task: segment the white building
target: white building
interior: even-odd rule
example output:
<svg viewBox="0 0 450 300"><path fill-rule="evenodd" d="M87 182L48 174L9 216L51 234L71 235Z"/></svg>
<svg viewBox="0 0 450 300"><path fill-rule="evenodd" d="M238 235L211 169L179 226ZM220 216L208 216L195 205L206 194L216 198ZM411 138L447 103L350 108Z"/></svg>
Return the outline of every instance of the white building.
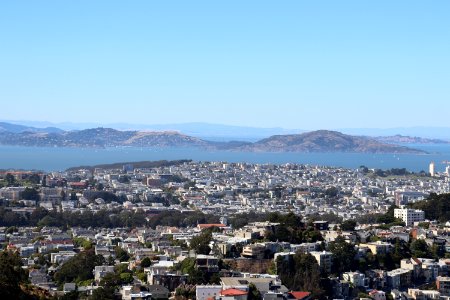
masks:
<svg viewBox="0 0 450 300"><path fill-rule="evenodd" d="M410 226L414 224L416 222L421 222L425 220L425 215L424 211L420 210L410 209L404 208L394 209L394 217L402 219L405 222L406 226Z"/></svg>
<svg viewBox="0 0 450 300"><path fill-rule="evenodd" d="M367 287L368 285L368 280L366 280L365 275L361 273L357 272L347 272L342 274L342 277L344 281L352 283L354 286L359 287Z"/></svg>
<svg viewBox="0 0 450 300"><path fill-rule="evenodd" d="M72 251L58 251L60 252L52 253L51 254L51 260L50 260L52 264L61 264L67 261L76 255L76 253Z"/></svg>
<svg viewBox="0 0 450 300"><path fill-rule="evenodd" d="M199 300L207 300L207 299L219 297L222 290L222 286L220 285L197 285L196 288L196 299Z"/></svg>
<svg viewBox="0 0 450 300"><path fill-rule="evenodd" d="M432 161L429 165L429 172L432 177L436 176L435 175L435 163Z"/></svg>

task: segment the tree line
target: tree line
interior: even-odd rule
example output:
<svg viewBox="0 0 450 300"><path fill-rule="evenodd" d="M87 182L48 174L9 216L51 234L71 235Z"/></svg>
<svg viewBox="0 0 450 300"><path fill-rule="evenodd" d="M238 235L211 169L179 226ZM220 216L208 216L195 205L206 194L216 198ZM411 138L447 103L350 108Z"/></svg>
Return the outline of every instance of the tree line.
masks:
<svg viewBox="0 0 450 300"><path fill-rule="evenodd" d="M103 227L107 228L124 227L132 228L133 227L143 226L147 224L146 215L145 211L140 211L112 210L114 211L101 210L97 212L87 211L82 213L80 212L65 212L49 211L43 208L38 208L30 214L23 214L14 212L1 207L0 210L0 226L32 226L37 227L50 226L63 228L72 227L90 227L99 228Z"/></svg>
<svg viewBox="0 0 450 300"><path fill-rule="evenodd" d="M450 193L442 194L431 193L429 197L425 200L414 203L409 205L411 208L423 210L427 219L432 220L437 220L440 222L446 222L450 220Z"/></svg>

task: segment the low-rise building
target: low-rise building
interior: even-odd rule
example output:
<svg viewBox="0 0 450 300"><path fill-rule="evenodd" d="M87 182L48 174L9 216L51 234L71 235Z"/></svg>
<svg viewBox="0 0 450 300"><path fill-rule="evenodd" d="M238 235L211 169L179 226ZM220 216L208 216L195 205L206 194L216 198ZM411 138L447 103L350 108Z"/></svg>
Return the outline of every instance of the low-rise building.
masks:
<svg viewBox="0 0 450 300"><path fill-rule="evenodd" d="M106 274L110 273L114 273L114 266L96 266L94 270L94 277L95 281L100 282L100 281Z"/></svg>
<svg viewBox="0 0 450 300"><path fill-rule="evenodd" d="M406 226L410 226L414 225L415 222L421 222L425 220L425 215L424 211L420 210L404 208L396 208L398 209L394 209L394 217L397 218L402 219Z"/></svg>
<svg viewBox="0 0 450 300"><path fill-rule="evenodd" d="M207 300L213 298L219 297L222 290L222 285L197 285L196 288L196 299L199 300Z"/></svg>
<svg viewBox="0 0 450 300"><path fill-rule="evenodd" d="M447 277L439 276L436 281L436 285L438 290L441 294L441 296L450 296L450 277Z"/></svg>
<svg viewBox="0 0 450 300"><path fill-rule="evenodd" d="M331 271L332 263L332 254L331 252L323 251L321 252L317 251L313 251L309 253L313 256L314 256L320 267L321 271L328 273L332 272Z"/></svg>
<svg viewBox="0 0 450 300"><path fill-rule="evenodd" d="M253 258L260 259L264 258L265 248L263 245L254 244L243 247L242 256L248 258Z"/></svg>
<svg viewBox="0 0 450 300"><path fill-rule="evenodd" d="M364 274L363 274L359 272L345 272L347 273L343 273L342 276L343 280L344 280L353 284L353 286L358 287L367 287L368 285L368 281Z"/></svg>
<svg viewBox="0 0 450 300"><path fill-rule="evenodd" d="M360 248L366 248L370 249L371 252L376 255L379 254L385 254L390 252L392 247L392 244L379 241L375 242L362 244L359 245Z"/></svg>
<svg viewBox="0 0 450 300"><path fill-rule="evenodd" d="M214 257L215 256L203 255L197 255L196 260L196 268L204 270L210 272L216 272L219 270L218 263L218 258Z"/></svg>

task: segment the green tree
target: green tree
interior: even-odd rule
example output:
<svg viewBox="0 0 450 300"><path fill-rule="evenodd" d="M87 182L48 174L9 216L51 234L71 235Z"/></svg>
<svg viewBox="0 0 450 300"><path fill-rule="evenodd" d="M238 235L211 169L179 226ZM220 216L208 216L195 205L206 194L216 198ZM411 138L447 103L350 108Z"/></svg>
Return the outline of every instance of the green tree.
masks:
<svg viewBox="0 0 450 300"><path fill-rule="evenodd" d="M57 299L62 300L75 300L79 299L79 292L75 291L71 291L73 292L70 292L66 294L65 294L59 298Z"/></svg>
<svg viewBox="0 0 450 300"><path fill-rule="evenodd" d="M253 283L250 283L248 288L248 300L261 300L262 298L262 297L260 292Z"/></svg>
<svg viewBox="0 0 450 300"><path fill-rule="evenodd" d="M74 201L78 200L78 198L75 192L71 192L70 195L70 200Z"/></svg>
<svg viewBox="0 0 450 300"><path fill-rule="evenodd" d="M431 193L427 200L417 202L410 205L411 207L416 209L420 209L424 211L427 218L431 220L437 220L441 222L445 222L450 220L450 193L438 195L434 193Z"/></svg>
<svg viewBox="0 0 450 300"><path fill-rule="evenodd" d="M128 284L132 283L134 279L133 278L132 274L128 272L123 272L125 273L121 273L120 276L121 284Z"/></svg>
<svg viewBox="0 0 450 300"><path fill-rule="evenodd" d="M89 250L81 252L70 259L65 263L61 267L54 275L54 279L60 284L71 282L78 282L88 280L94 278L92 271L96 266L103 265L105 261L104 257L100 255L95 255L94 249L89 249Z"/></svg>
<svg viewBox="0 0 450 300"><path fill-rule="evenodd" d="M183 274L187 274L189 275L188 280L189 284L206 284L211 283L211 275L213 274L210 274L206 271L197 269L196 264L196 260L193 258L187 258L175 266L175 269L179 271Z"/></svg>
<svg viewBox="0 0 450 300"><path fill-rule="evenodd" d="M329 250L333 256L332 272L335 274L340 274L344 272L349 271L355 268L355 260L356 252L355 247L351 244L346 242L342 236L338 236L334 241L329 243Z"/></svg>
<svg viewBox="0 0 450 300"><path fill-rule="evenodd" d="M151 266L152 262L150 258L146 257L141 261L140 266L143 268L147 268Z"/></svg>
<svg viewBox="0 0 450 300"><path fill-rule="evenodd" d="M26 187L24 191L22 191L20 195L22 199L29 200L34 200L38 201L40 197L39 196L39 192L34 188L32 188Z"/></svg>
<svg viewBox="0 0 450 300"><path fill-rule="evenodd" d="M190 244L190 248L196 252L198 254L203 254L207 255L210 253L211 249L209 245L212 239L212 234L211 230L204 230L200 235L194 236L191 240Z"/></svg>
<svg viewBox="0 0 450 300"><path fill-rule="evenodd" d="M26 282L27 278L27 274L25 272L22 268L22 261L20 257L17 253L6 251L2 251L0 254L0 299L20 299L23 293L19 285Z"/></svg>
<svg viewBox="0 0 450 300"><path fill-rule="evenodd" d="M401 259L410 258L411 256L410 250L407 243L403 240L396 238L394 244L394 248L392 254L392 259L396 266L400 266Z"/></svg>
<svg viewBox="0 0 450 300"><path fill-rule="evenodd" d="M115 254L117 259L121 262L128 261L130 258L129 254L125 250L118 246L116 247L115 248Z"/></svg>
<svg viewBox="0 0 450 300"><path fill-rule="evenodd" d="M432 253L430 248L426 242L426 241L421 239L417 239L411 243L410 249L411 251L411 255L416 258L432 258Z"/></svg>
<svg viewBox="0 0 450 300"><path fill-rule="evenodd" d="M326 188L325 195L329 198L333 198L337 196L339 191L338 190L336 187L331 187L327 189Z"/></svg>
<svg viewBox="0 0 450 300"><path fill-rule="evenodd" d="M354 231L357 224L356 221L352 220L347 220L343 222L340 227L342 231Z"/></svg>
<svg viewBox="0 0 450 300"><path fill-rule="evenodd" d="M36 226L40 220L44 218L48 213L49 212L45 209L41 207L38 207L31 213L30 218L30 225Z"/></svg>
<svg viewBox="0 0 450 300"><path fill-rule="evenodd" d="M76 238L73 238L74 245L78 247L83 247L85 251L92 248L92 242L84 238L78 237L74 237Z"/></svg>
<svg viewBox="0 0 450 300"><path fill-rule="evenodd" d="M100 283L100 285L104 287L105 288L113 289L113 290L119 287L120 286L122 281L120 276L117 271L113 273L107 273L102 279Z"/></svg>
<svg viewBox="0 0 450 300"><path fill-rule="evenodd" d="M310 228L303 232L303 241L306 242L310 243L314 243L318 241L322 241L324 240L322 235L321 235L320 231L314 230Z"/></svg>
<svg viewBox="0 0 450 300"><path fill-rule="evenodd" d="M115 294L115 290L110 288L101 287L96 289L95 289L92 294L89 298L91 300L113 300L115 299L114 292Z"/></svg>
<svg viewBox="0 0 450 300"><path fill-rule="evenodd" d="M34 173L27 177L27 179L29 183L37 185L38 184L41 182L41 178L40 178L39 174Z"/></svg>
<svg viewBox="0 0 450 300"><path fill-rule="evenodd" d="M10 173L7 173L5 176L5 180L8 186L14 186L16 184L16 180L14 176Z"/></svg>
<svg viewBox="0 0 450 300"><path fill-rule="evenodd" d="M289 257L287 260L280 258L277 262L277 269L281 280L290 290L305 291L310 291L313 295L313 297L320 297L323 293L320 283L320 269L316 260L312 255L298 252L293 257Z"/></svg>
<svg viewBox="0 0 450 300"><path fill-rule="evenodd" d="M388 210L384 215L379 216L377 221L378 223L382 223L389 224L395 222L396 220L394 216L394 212L395 208L399 208L397 206L393 205L391 205Z"/></svg>

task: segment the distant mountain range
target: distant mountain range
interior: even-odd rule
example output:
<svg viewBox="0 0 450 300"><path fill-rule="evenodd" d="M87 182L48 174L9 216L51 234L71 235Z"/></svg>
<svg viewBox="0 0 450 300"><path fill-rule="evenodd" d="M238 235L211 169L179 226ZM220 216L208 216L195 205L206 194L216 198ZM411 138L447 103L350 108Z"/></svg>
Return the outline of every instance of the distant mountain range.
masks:
<svg viewBox="0 0 450 300"><path fill-rule="evenodd" d="M450 127L398 127L396 128L342 128L337 130L346 134L355 135L372 136L370 137L387 136L395 136L400 135L404 136L419 137L430 139L450 140Z"/></svg>
<svg viewBox="0 0 450 300"><path fill-rule="evenodd" d="M393 136L382 136L374 138L376 139L376 140L384 143L399 144L450 144L450 141L439 139L432 139L419 137L415 137L400 135L397 135Z"/></svg>
<svg viewBox="0 0 450 300"><path fill-rule="evenodd" d="M252 152L349 152L372 153L425 153L424 151L381 142L371 138L346 135L335 131L322 130L299 134L281 135L275 135L255 142L235 141L227 142L211 141L187 135L174 131L121 131L109 128L98 128L75 131L57 131L52 129L48 132L35 130L28 128L21 131L13 126L14 131L0 130L0 145L7 145L58 147L121 147L125 146L140 147L191 147L215 150L247 151Z"/></svg>
<svg viewBox="0 0 450 300"><path fill-rule="evenodd" d="M298 134L308 132L308 130L300 129L287 129L279 127L264 128L245 126L238 126L198 122L171 124L140 124L118 123L105 124L95 123L56 123L36 121L16 121L0 120L0 131L21 132L29 131L32 132L57 132L89 129L100 127L111 128L124 131L176 131L191 136L206 140L223 142L233 140L240 141L255 142L273 135L279 135ZM400 127L396 128L334 128L334 130L347 134L357 136L371 136L383 142L382 138L394 136L389 139L388 143L430 143L426 141L421 142L418 137L428 140L435 140L450 141L450 127ZM410 142L404 138L397 142L399 134L403 137L411 137ZM10 130L2 130L2 129L15 128Z"/></svg>
<svg viewBox="0 0 450 300"><path fill-rule="evenodd" d="M0 132L20 133L27 132L32 132L53 133L60 133L64 131L64 130L55 127L51 127L39 128L30 126L15 124L4 122L0 122Z"/></svg>
<svg viewBox="0 0 450 300"><path fill-rule="evenodd" d="M280 134L289 134L305 132L305 130L289 129L285 129L280 127L268 128L264 128L245 126L238 126L197 122L174 124L140 124L118 123L105 124L91 123L55 123L45 122L23 121L11 121L11 123L5 120L4 124L9 124L13 126L18 123L21 128L28 128L21 131L30 131L41 132L47 128L58 128L66 131L79 130L101 127L112 128L124 131L176 131L181 132L187 135L198 137L204 139L216 141L228 141L232 140L249 141L255 141L270 136Z"/></svg>

